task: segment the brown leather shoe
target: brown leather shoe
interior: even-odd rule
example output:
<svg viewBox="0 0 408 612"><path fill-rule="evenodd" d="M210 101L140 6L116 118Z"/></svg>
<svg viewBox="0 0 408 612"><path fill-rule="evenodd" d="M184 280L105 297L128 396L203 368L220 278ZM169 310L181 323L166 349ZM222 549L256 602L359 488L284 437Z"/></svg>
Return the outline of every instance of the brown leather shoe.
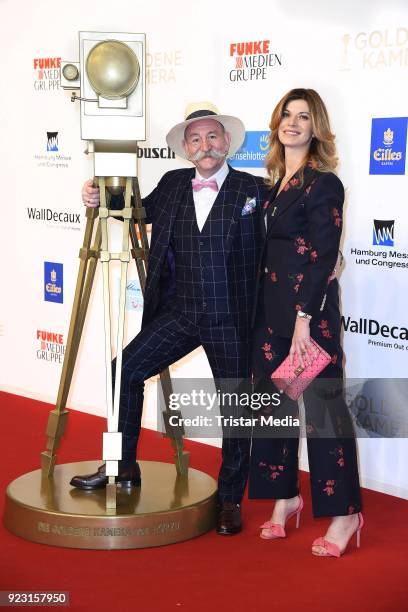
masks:
<svg viewBox="0 0 408 612"><path fill-rule="evenodd" d="M108 477L106 475L106 467L104 463L98 469L97 473L82 476L78 475L73 477L70 482L71 485L77 488L85 490L93 490L105 487L108 481ZM119 473L116 479L116 483L126 487L136 486L134 487L141 486L141 480L140 467L137 463L131 465L119 468Z"/></svg>
<svg viewBox="0 0 408 612"><path fill-rule="evenodd" d="M240 505L229 501L220 502L216 530L219 535L233 535L240 532L242 528L241 518Z"/></svg>

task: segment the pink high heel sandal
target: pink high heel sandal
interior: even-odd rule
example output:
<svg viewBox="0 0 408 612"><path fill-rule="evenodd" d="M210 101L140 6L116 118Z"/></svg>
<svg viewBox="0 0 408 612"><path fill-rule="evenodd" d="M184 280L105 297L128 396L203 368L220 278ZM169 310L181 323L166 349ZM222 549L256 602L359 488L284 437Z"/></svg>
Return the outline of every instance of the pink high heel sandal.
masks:
<svg viewBox="0 0 408 612"><path fill-rule="evenodd" d="M357 548L360 548L361 530L364 524L364 520L360 511L358 514L359 523L356 530L351 536L344 549L342 550L335 544L327 540L323 537L320 537L313 541L312 546L320 546L325 549L326 553L319 553L311 552L316 556L320 556L327 557L331 556L337 558L344 554L351 539L355 532L356 536L356 540Z"/></svg>
<svg viewBox="0 0 408 612"><path fill-rule="evenodd" d="M260 536L263 539L274 539L287 537L284 526L274 523L270 521L266 521L260 528L262 529ZM304 504L303 499L301 495L299 495L299 504L297 509L289 514L286 518L286 523L292 516L296 515L296 528L299 528L300 522L300 514L303 508Z"/></svg>

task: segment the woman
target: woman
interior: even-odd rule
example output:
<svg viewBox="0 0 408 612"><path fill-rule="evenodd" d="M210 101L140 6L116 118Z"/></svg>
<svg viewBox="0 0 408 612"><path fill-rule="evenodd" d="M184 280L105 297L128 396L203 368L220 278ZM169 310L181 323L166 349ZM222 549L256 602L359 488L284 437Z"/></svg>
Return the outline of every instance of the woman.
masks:
<svg viewBox="0 0 408 612"><path fill-rule="evenodd" d="M326 534L313 542L312 551L315 555L340 556L345 550L352 535L357 532L358 541L363 523L355 442L351 420L342 393L342 351L340 343L340 318L337 280L333 276L339 249L342 226L343 185L333 171L337 164L334 136L331 132L326 107L316 91L309 89L294 89L284 96L273 112L270 125L270 148L267 158L267 168L271 190L265 209L266 237L253 341L253 372L256 380L270 383L270 376L289 354L293 363L296 356L302 366L312 362L311 337L331 356L331 361L304 393L308 452L314 517L329 516L332 520ZM268 540L285 536L285 523L292 516L299 518L303 505L298 486L298 436L290 438L262 438L259 430L254 436L252 450L249 494L251 498L270 498L276 500L271 519L262 526L261 537ZM281 413L297 413L297 403L285 398L280 409Z"/></svg>

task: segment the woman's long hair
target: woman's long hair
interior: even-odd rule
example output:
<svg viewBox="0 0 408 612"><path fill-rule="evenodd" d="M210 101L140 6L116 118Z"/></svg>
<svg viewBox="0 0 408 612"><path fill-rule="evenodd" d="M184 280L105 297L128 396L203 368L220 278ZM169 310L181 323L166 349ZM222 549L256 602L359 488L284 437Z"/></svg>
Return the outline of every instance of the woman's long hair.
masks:
<svg viewBox="0 0 408 612"><path fill-rule="evenodd" d="M278 137L278 130L283 114L289 102L301 99L306 101L309 107L313 132L314 136L311 141L309 149L300 172L301 184L303 180L303 167L309 163L312 167L324 172L332 171L336 168L338 161L335 144L335 135L331 132L329 119L326 107L318 93L312 89L299 88L290 90L279 102L273 111L270 123L269 150L265 160L268 174L266 181L269 186L273 186L285 173L285 150Z"/></svg>

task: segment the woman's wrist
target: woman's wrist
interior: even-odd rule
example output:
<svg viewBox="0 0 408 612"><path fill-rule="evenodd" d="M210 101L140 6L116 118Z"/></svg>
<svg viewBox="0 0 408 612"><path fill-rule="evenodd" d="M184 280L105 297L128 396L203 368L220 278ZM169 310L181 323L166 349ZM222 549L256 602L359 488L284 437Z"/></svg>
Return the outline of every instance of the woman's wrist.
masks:
<svg viewBox="0 0 408 612"><path fill-rule="evenodd" d="M297 320L300 320L310 322L310 321L312 318L312 316L304 311L298 310L297 313Z"/></svg>

